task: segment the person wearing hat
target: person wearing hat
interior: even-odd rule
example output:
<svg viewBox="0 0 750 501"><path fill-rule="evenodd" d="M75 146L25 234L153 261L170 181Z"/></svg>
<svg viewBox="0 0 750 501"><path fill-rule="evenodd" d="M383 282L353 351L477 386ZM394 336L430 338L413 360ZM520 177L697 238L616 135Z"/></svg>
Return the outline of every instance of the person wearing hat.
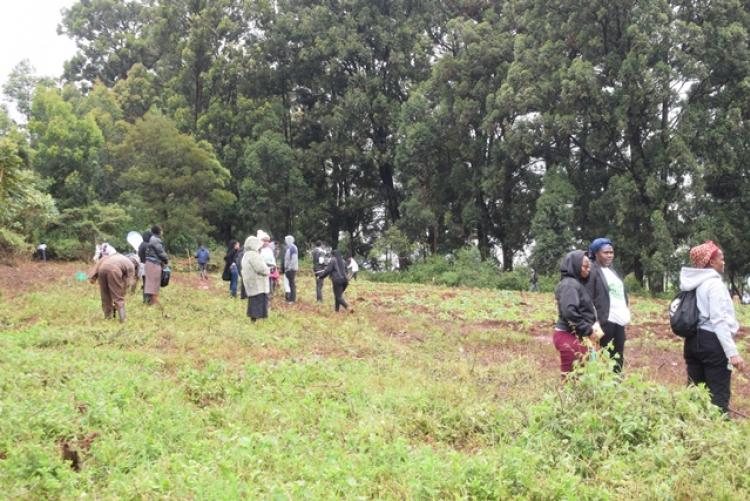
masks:
<svg viewBox="0 0 750 501"><path fill-rule="evenodd" d="M731 374L734 367L742 369L744 365L733 338L739 329L732 300L721 276L724 271L724 256L722 250L711 240L690 249L690 260L692 267L682 267L680 274L680 289L684 291L696 290L696 302L700 315L697 333L684 341L683 352L686 364L689 384L705 384L711 396L711 401L726 414L729 410Z"/></svg>
<svg viewBox="0 0 750 501"><path fill-rule="evenodd" d="M586 288L593 301L604 336L600 340L600 346L607 349L610 355L616 362L614 369L618 373L622 371L624 360L624 347L626 338L625 327L630 322L631 316L628 304L628 299L623 280L612 266L614 255L614 249L612 241L606 238L596 238L589 247L588 256L591 261L590 275L586 284Z"/></svg>
<svg viewBox="0 0 750 501"><path fill-rule="evenodd" d="M584 357L588 350L582 343L583 338L591 337L595 340L600 339L603 333L597 321L596 312L592 301L585 287L590 271L590 262L583 250L575 250L566 254L560 265L561 278L555 290L555 298L558 310L558 317L553 335L553 344L560 354L560 367L563 378L572 371L574 361Z"/></svg>

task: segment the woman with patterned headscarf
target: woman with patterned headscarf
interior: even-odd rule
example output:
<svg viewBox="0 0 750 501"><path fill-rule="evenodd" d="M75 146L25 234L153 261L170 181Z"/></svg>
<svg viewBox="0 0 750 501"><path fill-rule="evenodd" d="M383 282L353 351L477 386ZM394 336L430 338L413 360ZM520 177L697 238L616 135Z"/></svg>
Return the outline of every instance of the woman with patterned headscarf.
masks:
<svg viewBox="0 0 750 501"><path fill-rule="evenodd" d="M720 248L711 240L690 249L690 260L693 267L682 267L680 275L680 288L684 291L696 290L696 301L700 316L697 333L684 341L684 356L687 368L688 382L694 384L705 383L711 395L711 401L725 413L729 410L731 371L733 367L741 368L744 364L739 354L733 338L739 328L731 298L721 276L724 270L724 257Z"/></svg>
<svg viewBox="0 0 750 501"><path fill-rule="evenodd" d="M621 372L624 360L625 326L630 322L630 312L623 280L612 266L614 255L614 249L612 241L606 238L596 238L589 247L588 257L592 261L589 279L586 284L586 288L593 300L604 335L600 341L600 346L607 349L616 363L614 368L615 372Z"/></svg>

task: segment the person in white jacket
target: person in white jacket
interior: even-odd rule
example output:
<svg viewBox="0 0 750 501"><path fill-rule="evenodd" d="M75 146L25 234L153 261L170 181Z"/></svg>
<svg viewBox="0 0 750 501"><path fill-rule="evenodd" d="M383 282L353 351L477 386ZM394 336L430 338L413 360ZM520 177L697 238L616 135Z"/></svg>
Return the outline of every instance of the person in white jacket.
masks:
<svg viewBox="0 0 750 501"><path fill-rule="evenodd" d="M691 267L682 267L680 275L680 288L684 291L695 290L697 306L700 314L697 334L686 339L684 343L684 354L689 384L706 384L711 396L711 401L725 413L729 411L731 372L733 367L742 368L744 364L733 338L739 328L730 294L721 277L724 270L724 255L720 248L711 240L690 249Z"/></svg>

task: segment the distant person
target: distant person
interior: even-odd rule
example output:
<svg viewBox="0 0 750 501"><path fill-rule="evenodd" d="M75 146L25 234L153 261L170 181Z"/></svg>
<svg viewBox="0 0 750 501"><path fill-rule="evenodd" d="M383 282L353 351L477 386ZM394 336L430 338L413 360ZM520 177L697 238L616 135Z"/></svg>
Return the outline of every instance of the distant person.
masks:
<svg viewBox="0 0 750 501"><path fill-rule="evenodd" d="M89 275L91 283L99 282L101 302L105 320L113 317L117 314L121 323L126 320L125 299L128 287L134 292L136 284L136 270L139 265L136 254L128 257L116 253L105 255L99 259Z"/></svg>
<svg viewBox="0 0 750 501"><path fill-rule="evenodd" d="M240 245L238 241L234 240L230 240L228 244L227 251L224 258L225 266L222 275L222 279L229 282L230 297L237 298L237 286L239 274L239 267L236 261L238 252L240 251Z"/></svg>
<svg viewBox="0 0 750 501"><path fill-rule="evenodd" d="M555 298L558 310L558 315L553 336L553 343L560 355L560 368L563 376L572 371L574 360L583 358L588 350L581 342L584 337L592 337L596 340L600 339L603 334L597 320L595 307L584 285L589 277L590 267L590 262L583 251L577 250L568 253L563 259L560 266L561 278L555 290Z"/></svg>
<svg viewBox="0 0 750 501"><path fill-rule="evenodd" d="M313 271L315 277L316 287L316 302L323 302L323 292L324 279L319 275L326 269L327 253L323 246L322 240L317 240L312 253Z"/></svg>
<svg viewBox="0 0 750 501"><path fill-rule="evenodd" d="M150 304L151 300L151 294L146 294L145 287L145 280L146 282L145 273L146 251L149 241L152 235L150 229L142 232L142 241L139 246L137 252L141 265L140 275L142 278L143 304Z"/></svg>
<svg viewBox="0 0 750 501"><path fill-rule="evenodd" d="M202 245L200 245L195 255L199 267L200 279L203 280L207 280L207 266L210 259L210 252Z"/></svg>
<svg viewBox="0 0 750 501"><path fill-rule="evenodd" d="M336 312L340 311L341 306L348 310L348 305L343 296L344 292L348 285L348 280L346 274L346 268L342 256L338 250L333 250L331 259L325 269L319 274L320 278L324 278L330 276L332 283L332 287L334 295L334 304Z"/></svg>
<svg viewBox="0 0 750 501"><path fill-rule="evenodd" d="M273 294L278 277L275 253L269 234L262 230L258 230L257 237L261 242L260 254L269 269L269 274L268 278L269 282L269 301Z"/></svg>
<svg viewBox="0 0 750 501"><path fill-rule="evenodd" d="M101 244L97 244L95 249L95 253L92 259L96 262L99 261L102 257L111 256L117 253L117 251L114 246L110 245L108 242L104 242Z"/></svg>
<svg viewBox="0 0 750 501"><path fill-rule="evenodd" d="M628 305L628 299L623 280L612 265L615 253L612 241L606 238L597 238L590 244L588 257L592 261L589 279L586 283L586 288L593 301L604 336L600 340L600 346L607 349L610 355L616 362L614 368L615 372L621 372L624 364L624 349L626 338L625 327L630 322L631 314Z"/></svg>
<svg viewBox="0 0 750 501"><path fill-rule="evenodd" d="M354 256L349 256L348 259L347 268L349 271L349 275L353 280L357 278L357 274L359 270L359 268L358 264L354 258L352 257Z"/></svg>
<svg viewBox="0 0 750 501"><path fill-rule="evenodd" d="M46 253L47 245L44 243L40 243L37 248L39 259L43 261L44 262L46 262L47 256L46 258Z"/></svg>
<svg viewBox="0 0 750 501"><path fill-rule="evenodd" d="M746 290L742 293L741 304L746 305L750 304L750 292L749 292Z"/></svg>
<svg viewBox="0 0 750 501"><path fill-rule="evenodd" d="M743 369L744 362L739 353L733 337L739 331L739 324L736 318L734 307L727 288L723 282L721 275L724 271L724 255L720 248L710 240L690 249L690 261L693 267L682 267L680 275L680 289L684 291L696 290L696 301L700 316L697 334L685 339L683 352L687 368L688 382L694 384L705 384L710 392L712 403L720 408L725 414L729 411L731 372L733 368Z"/></svg>
<svg viewBox="0 0 750 501"><path fill-rule="evenodd" d="M530 283L530 287L529 291L532 292L538 292L539 289L538 284L538 274L536 270L532 268L531 270Z"/></svg>
<svg viewBox="0 0 750 501"><path fill-rule="evenodd" d="M151 229L152 234L148 242L145 253L146 257L145 264L145 293L150 295L150 305L160 305L158 297L160 292L162 271L163 267L168 265L169 258L165 251L161 238L162 234L162 228L158 225L154 225Z"/></svg>
<svg viewBox="0 0 750 501"><path fill-rule="evenodd" d="M259 253L262 246L262 241L255 236L250 235L245 241L244 248L244 253L241 266L242 272L242 279L248 298L247 315L254 323L258 318L268 318L269 298L270 287L268 278L270 270L266 263Z"/></svg>
<svg viewBox="0 0 750 501"><path fill-rule="evenodd" d="M289 284L289 291L286 298L287 302L292 303L296 303L296 275L299 269L298 252L294 237L290 235L285 236L286 249L284 259L284 272Z"/></svg>

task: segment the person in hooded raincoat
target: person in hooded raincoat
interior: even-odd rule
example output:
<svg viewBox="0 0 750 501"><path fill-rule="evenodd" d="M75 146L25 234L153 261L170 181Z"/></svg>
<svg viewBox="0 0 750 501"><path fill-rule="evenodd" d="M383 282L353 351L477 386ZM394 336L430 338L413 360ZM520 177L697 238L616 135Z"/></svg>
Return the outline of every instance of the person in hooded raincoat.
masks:
<svg viewBox="0 0 750 501"><path fill-rule="evenodd" d="M248 297L248 301L247 314L253 323L260 318L268 318L269 294L270 290L269 281L270 268L269 268L260 254L260 250L262 246L261 240L255 236L251 235L246 240L244 244L244 253L241 265L242 280Z"/></svg>
<svg viewBox="0 0 750 501"><path fill-rule="evenodd" d="M589 277L586 283L586 288L593 300L604 335L600 341L600 346L606 349L615 361L614 371L618 373L622 371L624 360L624 350L626 338L625 327L630 322L631 316L628 304L628 299L623 280L612 265L615 253L612 241L606 238L597 238L590 244L588 257L591 261L591 268Z"/></svg>
<svg viewBox="0 0 750 501"><path fill-rule="evenodd" d="M684 291L696 290L696 305L700 313L697 333L684 341L683 353L686 364L689 384L704 384L708 387L712 403L721 408L724 413L728 413L731 394L731 376L733 368L743 369L744 364L733 338L739 329L732 300L721 276L724 271L724 255L720 248L711 240L690 249L691 267L682 267L680 274L680 289Z"/></svg>
<svg viewBox="0 0 750 501"><path fill-rule="evenodd" d="M568 253L563 259L560 266L561 278L555 290L555 298L558 310L558 317L553 335L553 344L560 354L560 368L563 376L572 371L574 360L583 358L588 350L581 342L583 338L590 337L599 340L603 334L597 320L596 313L593 302L585 287L586 282L589 276L590 262L584 252L579 249Z"/></svg>

